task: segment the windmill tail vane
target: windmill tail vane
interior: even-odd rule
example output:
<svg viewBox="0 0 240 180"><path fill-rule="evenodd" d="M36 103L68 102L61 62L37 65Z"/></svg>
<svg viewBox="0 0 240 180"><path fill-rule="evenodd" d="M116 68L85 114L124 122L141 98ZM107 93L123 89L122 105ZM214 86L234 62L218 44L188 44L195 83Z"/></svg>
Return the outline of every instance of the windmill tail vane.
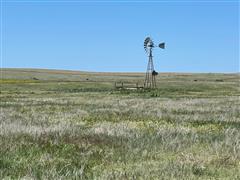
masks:
<svg viewBox="0 0 240 180"><path fill-rule="evenodd" d="M156 47L150 37L147 37L144 42L144 48L148 55L148 62L147 69L145 77L144 86L144 88L148 88L153 89L151 88L156 88L156 76L159 74L157 73L159 72L155 71L153 61L152 50L155 46ZM158 46L159 48L164 49L165 49L165 43L160 43Z"/></svg>

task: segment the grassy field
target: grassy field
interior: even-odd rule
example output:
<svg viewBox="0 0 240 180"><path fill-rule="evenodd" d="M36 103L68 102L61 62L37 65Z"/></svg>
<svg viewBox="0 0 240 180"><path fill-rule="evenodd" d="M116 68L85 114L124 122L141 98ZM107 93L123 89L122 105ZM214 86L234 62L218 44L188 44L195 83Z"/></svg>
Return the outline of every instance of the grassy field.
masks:
<svg viewBox="0 0 240 180"><path fill-rule="evenodd" d="M152 91L142 90L114 90L114 81L134 82L143 83L144 74L138 73L96 73L69 71L30 69L1 69L0 90L1 105L0 120L0 179L17 179L21 178L32 179L240 179L240 96L239 74L190 74L162 73L157 77L158 89Z"/></svg>

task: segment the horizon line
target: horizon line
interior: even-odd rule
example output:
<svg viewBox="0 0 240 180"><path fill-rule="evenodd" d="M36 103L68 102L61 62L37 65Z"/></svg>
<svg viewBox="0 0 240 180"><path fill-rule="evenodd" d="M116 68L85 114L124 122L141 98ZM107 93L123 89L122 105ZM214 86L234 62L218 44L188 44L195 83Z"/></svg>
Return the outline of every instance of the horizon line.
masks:
<svg viewBox="0 0 240 180"><path fill-rule="evenodd" d="M68 71L77 72L94 73L147 73L144 71L95 71L83 70L65 69L45 68L33 68L15 67L0 67L0 70L25 70L29 71L34 70L43 70L60 71ZM240 74L239 70L238 72L199 72L181 71L158 71L158 73L168 73L191 74Z"/></svg>

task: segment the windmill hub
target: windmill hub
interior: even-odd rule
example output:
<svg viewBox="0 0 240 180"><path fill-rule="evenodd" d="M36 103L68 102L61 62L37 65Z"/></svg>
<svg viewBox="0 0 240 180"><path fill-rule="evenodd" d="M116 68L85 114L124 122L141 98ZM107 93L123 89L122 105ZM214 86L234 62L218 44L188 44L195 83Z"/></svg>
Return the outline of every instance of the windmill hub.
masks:
<svg viewBox="0 0 240 180"><path fill-rule="evenodd" d="M157 46L155 46L154 43L150 37L147 37L144 42L144 48L146 52L147 53L149 58L148 60L148 64L145 78L144 87L147 88L156 88L156 77L158 74L159 73L155 71L153 62L152 49ZM165 49L165 43L160 43L158 46L159 48L164 49Z"/></svg>

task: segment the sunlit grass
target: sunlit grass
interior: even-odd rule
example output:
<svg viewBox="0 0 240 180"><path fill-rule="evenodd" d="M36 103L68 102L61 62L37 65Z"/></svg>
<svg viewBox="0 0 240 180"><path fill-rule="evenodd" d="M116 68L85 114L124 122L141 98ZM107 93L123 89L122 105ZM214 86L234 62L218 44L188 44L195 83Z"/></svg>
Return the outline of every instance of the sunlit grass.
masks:
<svg viewBox="0 0 240 180"><path fill-rule="evenodd" d="M240 130L239 91L236 85L238 81L224 82L215 82L210 75L209 81L203 82L195 87L189 87L189 84L194 85L195 81L189 81L189 76L178 78L176 75L174 79L168 78L169 83L162 83L158 90L150 91L115 91L110 83L104 83L99 86L88 83L73 83L43 82L33 84L24 80L1 80L6 82L1 84L0 105L0 179L6 179L107 179L240 179ZM191 79L201 79L200 75L192 75ZM214 76L215 79L224 79L225 75ZM171 83L171 80L179 83Z"/></svg>

